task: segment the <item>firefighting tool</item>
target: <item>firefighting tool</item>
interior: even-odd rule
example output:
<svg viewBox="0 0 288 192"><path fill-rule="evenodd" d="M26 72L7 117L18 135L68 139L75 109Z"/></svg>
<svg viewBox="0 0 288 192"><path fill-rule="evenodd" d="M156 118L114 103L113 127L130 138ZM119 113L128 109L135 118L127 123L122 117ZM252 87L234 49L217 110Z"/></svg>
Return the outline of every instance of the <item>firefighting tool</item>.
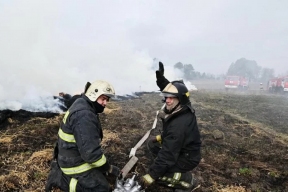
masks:
<svg viewBox="0 0 288 192"><path fill-rule="evenodd" d="M126 181L123 179L119 179L117 178L115 186L115 190L114 188L113 192L145 192L145 190L141 190L142 187L141 186L136 180L135 182L135 176L137 175L133 175L132 178L127 178Z"/></svg>

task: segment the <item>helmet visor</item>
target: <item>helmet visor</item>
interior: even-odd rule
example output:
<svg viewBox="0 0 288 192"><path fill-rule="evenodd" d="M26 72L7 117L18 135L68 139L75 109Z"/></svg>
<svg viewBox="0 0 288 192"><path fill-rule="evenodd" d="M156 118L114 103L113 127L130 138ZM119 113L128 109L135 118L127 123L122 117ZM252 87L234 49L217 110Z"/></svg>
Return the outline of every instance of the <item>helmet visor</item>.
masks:
<svg viewBox="0 0 288 192"><path fill-rule="evenodd" d="M161 91L160 96L167 97L178 97L176 95L169 93L162 92Z"/></svg>
<svg viewBox="0 0 288 192"><path fill-rule="evenodd" d="M115 98L115 95L113 94L102 94L110 98Z"/></svg>

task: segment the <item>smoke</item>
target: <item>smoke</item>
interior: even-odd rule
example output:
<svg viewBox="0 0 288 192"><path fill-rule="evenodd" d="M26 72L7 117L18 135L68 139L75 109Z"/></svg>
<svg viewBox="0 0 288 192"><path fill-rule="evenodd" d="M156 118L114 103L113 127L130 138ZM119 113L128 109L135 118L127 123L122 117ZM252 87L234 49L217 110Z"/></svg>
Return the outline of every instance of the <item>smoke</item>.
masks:
<svg viewBox="0 0 288 192"><path fill-rule="evenodd" d="M154 56L146 50L138 48L130 37L126 23L131 16L125 12L116 13L117 7L111 7L105 12L101 11L101 1L89 7L89 3L79 4L68 1L52 1L34 1L30 3L23 1L14 1L0 2L0 63L1 67L0 76L0 110L7 109L16 110L23 109L31 111L59 111L57 101L52 97L60 92L65 92L72 95L83 92L86 81L92 82L99 79L108 81L114 86L117 96L139 91L157 91L155 71L158 67L158 61L153 60ZM181 72L176 71L170 66L174 64L163 61L165 68L165 75L170 81L182 77ZM115 17L109 17L112 12Z"/></svg>
<svg viewBox="0 0 288 192"><path fill-rule="evenodd" d="M151 91L156 89L154 73L151 69L151 57L143 51L133 49L133 43L128 40L121 28L113 33L104 33L106 30L111 32L111 28L103 26L101 34L97 31L98 27L81 26L84 21L80 21L74 16L69 14L66 9L57 2L51 3L44 3L36 1L32 4L21 2L4 3L0 12L0 56L1 71L0 74L0 110L7 109L16 110L23 109L31 111L52 111L57 112L58 108L57 100L54 100L53 95L57 95L62 91L73 94L82 92L87 81L93 82L98 79L106 80L112 84L116 90L116 94L123 94L138 91L140 86L143 91ZM70 27L68 22L76 22L71 24L77 26Z"/></svg>
<svg viewBox="0 0 288 192"><path fill-rule="evenodd" d="M11 99L14 98L18 98L15 95L7 98L3 97L2 96L2 100L0 100L0 110L8 109L13 110L17 110L24 109L28 111L38 112L36 111L45 112L61 112L59 105L62 105L61 104L58 100L53 98L53 95L50 93L40 89L37 90L35 87L29 87L31 88L24 89L24 95L23 93L21 99ZM7 92L6 95L9 95L9 92Z"/></svg>

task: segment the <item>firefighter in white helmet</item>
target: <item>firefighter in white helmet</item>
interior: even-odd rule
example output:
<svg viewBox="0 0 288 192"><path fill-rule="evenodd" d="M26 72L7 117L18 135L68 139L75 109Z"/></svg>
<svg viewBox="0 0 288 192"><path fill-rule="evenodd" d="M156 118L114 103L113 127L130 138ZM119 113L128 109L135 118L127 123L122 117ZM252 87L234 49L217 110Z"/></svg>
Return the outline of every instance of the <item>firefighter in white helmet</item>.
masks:
<svg viewBox="0 0 288 192"><path fill-rule="evenodd" d="M120 170L117 166L111 165L103 152L101 148L101 142L103 135L101 124L99 120L98 113L102 113L106 105L110 98L115 96L115 91L112 85L105 81L98 80L92 83L87 82L84 93L71 106L66 113L62 121L58 134L58 140L54 152L54 159L51 164L51 169L46 186L46 191L50 191L53 187L57 187L65 191L88 191L107 192L110 190L108 182L105 177L105 172L116 176L120 176Z"/></svg>
<svg viewBox="0 0 288 192"><path fill-rule="evenodd" d="M189 92L183 81L177 81L169 82L164 76L164 65L159 61L159 70L156 71L157 84L160 89L161 93L160 95L163 96L166 105L163 111L165 116L162 118L163 129L161 135L152 136L152 139L148 140L148 148L152 153L155 158L153 163L150 167L148 173L141 177L141 185L145 188L154 182L175 189L175 192L189 191L194 190L199 187L197 180L191 172L199 163L201 159L201 155L200 151L201 145L201 141L194 109L192 107L189 98Z"/></svg>

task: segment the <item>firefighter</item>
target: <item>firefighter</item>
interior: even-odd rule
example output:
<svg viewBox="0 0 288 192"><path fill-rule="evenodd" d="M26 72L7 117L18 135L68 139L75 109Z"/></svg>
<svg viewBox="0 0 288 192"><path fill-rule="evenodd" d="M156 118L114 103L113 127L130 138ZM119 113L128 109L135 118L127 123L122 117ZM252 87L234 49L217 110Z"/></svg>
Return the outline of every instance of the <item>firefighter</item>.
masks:
<svg viewBox="0 0 288 192"><path fill-rule="evenodd" d="M263 83L260 83L260 91L263 91L264 90Z"/></svg>
<svg viewBox="0 0 288 192"><path fill-rule="evenodd" d="M59 106L62 111L66 112L69 107L68 104L72 97L70 94L62 92L60 92L58 97L56 97L60 102L61 103L60 106Z"/></svg>
<svg viewBox="0 0 288 192"><path fill-rule="evenodd" d="M164 76L164 65L159 61L159 70L156 70L157 84L165 101L164 116L162 119L163 129L161 135L153 136L147 143L148 148L155 158L152 165L150 167L148 173L141 177L140 180L142 187L146 188L151 184L155 182L162 185L173 188L177 192L194 190L194 189L199 187L197 180L194 175L190 172L199 164L201 157L200 149L201 145L200 134L198 128L194 109L192 107L189 98L189 92L183 81L177 81L169 82Z"/></svg>
<svg viewBox="0 0 288 192"><path fill-rule="evenodd" d="M75 101L79 98L81 98L81 94L77 94L73 96L71 98L65 102L65 104L68 110L70 108Z"/></svg>
<svg viewBox="0 0 288 192"><path fill-rule="evenodd" d="M62 102L64 106L63 106L60 108L64 111L67 111L70 107L76 100L77 99L81 97L81 94L77 94L73 96L70 95L70 94L62 92L60 92L59 95L58 99Z"/></svg>
<svg viewBox="0 0 288 192"><path fill-rule="evenodd" d="M110 190L108 182L105 176L107 173L117 176L121 175L120 170L117 166L111 165L102 150L101 146L101 142L103 135L101 124L99 120L98 113L102 113L110 97L116 96L112 85L105 81L98 80L92 83L87 82L84 93L72 105L65 114L58 133L58 140L54 152L54 159L51 164L51 170L49 174L45 190L50 191L53 187L57 187L65 191L88 191L107 192Z"/></svg>
<svg viewBox="0 0 288 192"><path fill-rule="evenodd" d="M66 100L72 99L71 98L72 96L70 94L62 92L60 92L59 95L59 97L61 97Z"/></svg>

